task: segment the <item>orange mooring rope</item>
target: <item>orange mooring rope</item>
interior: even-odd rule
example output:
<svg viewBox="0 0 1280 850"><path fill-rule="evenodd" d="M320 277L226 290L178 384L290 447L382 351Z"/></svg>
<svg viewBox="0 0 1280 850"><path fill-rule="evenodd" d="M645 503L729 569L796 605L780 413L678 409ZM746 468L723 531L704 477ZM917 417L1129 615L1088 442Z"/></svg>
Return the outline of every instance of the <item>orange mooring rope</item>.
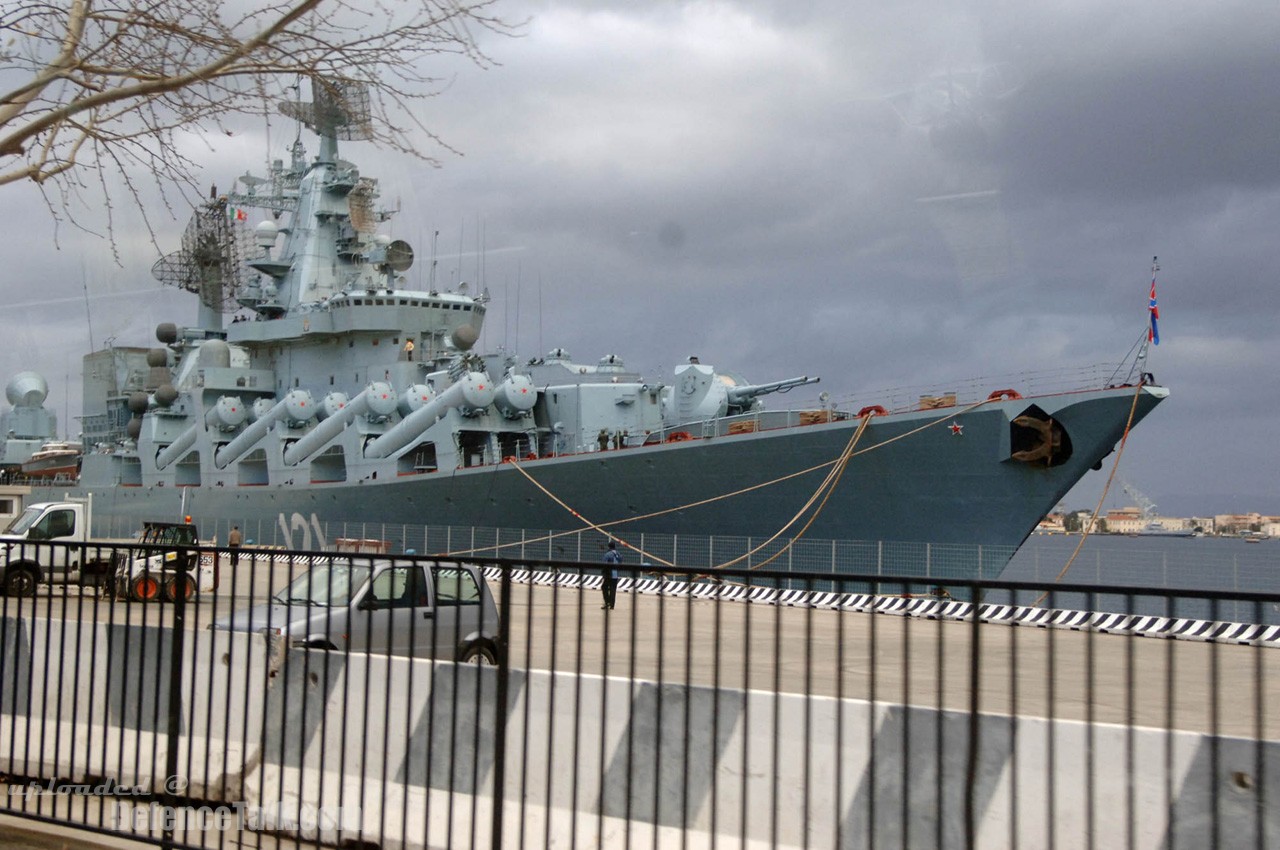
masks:
<svg viewBox="0 0 1280 850"><path fill-rule="evenodd" d="M1088 523L1082 531L1080 540L1067 562L1055 578L1053 583L1058 583L1066 574L1081 550L1095 523L1117 472L1119 463L1123 453L1136 411L1137 404L1146 383L1139 381L1121 439L1118 446L1111 471L1098 502ZM1032 607L1038 607L1050 593L1047 589L1032 603Z"/></svg>
<svg viewBox="0 0 1280 850"><path fill-rule="evenodd" d="M821 497L817 510L797 535L780 551L761 564L754 565L751 569L758 569L785 553L807 530L821 512L851 459L915 435L992 402L990 397L861 450L854 451L873 415L867 414L849 441L836 458L777 478L697 501L640 515L599 523L594 522L565 502L538 481L514 458L508 462L541 492L588 528L620 541L624 547L635 551L642 556L667 566L674 566L664 559L645 551L608 530L617 526L709 504L796 478L829 467L828 474L797 513L764 543L744 555L712 568L720 569L739 562L775 540L798 520ZM582 528L492 547L483 547L487 550L542 542L566 535L579 534ZM475 550L461 550L442 554L453 556L468 554Z"/></svg>

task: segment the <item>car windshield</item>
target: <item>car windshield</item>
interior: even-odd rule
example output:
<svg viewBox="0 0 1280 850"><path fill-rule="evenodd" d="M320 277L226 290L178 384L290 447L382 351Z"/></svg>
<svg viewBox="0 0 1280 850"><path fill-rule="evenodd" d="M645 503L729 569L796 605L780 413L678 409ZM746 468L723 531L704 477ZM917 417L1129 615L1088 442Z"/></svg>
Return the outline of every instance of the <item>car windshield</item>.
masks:
<svg viewBox="0 0 1280 850"><path fill-rule="evenodd" d="M27 508L24 512L15 518L5 529L3 533L18 535L25 533L40 516L43 512L44 508L33 506Z"/></svg>
<svg viewBox="0 0 1280 850"><path fill-rule="evenodd" d="M314 567L300 576L273 598L281 604L302 604L326 607L339 607L348 605L352 597L366 582L371 571L369 567L346 564L332 564Z"/></svg>

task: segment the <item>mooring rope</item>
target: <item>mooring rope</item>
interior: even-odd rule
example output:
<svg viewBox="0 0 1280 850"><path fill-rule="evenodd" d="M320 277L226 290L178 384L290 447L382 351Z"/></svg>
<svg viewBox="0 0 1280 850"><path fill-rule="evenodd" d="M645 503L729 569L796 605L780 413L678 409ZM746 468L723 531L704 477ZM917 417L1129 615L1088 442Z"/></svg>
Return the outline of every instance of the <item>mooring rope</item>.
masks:
<svg viewBox="0 0 1280 850"><path fill-rule="evenodd" d="M618 541L625 547L668 567L673 564L636 546L610 530L618 526L702 506L774 485L824 469L830 469L827 476L797 514L767 541L772 542L801 516L826 488L826 494L817 510L803 528L801 535L808 529L824 507L850 460L915 435L988 404L996 399L987 398L932 420L918 427L859 450L854 450L873 414L868 413L851 439L834 459L766 481L697 501L636 516L596 523L558 497L533 477L516 458L506 461L546 496L583 524L585 528L553 533L536 538L442 553L438 556L459 556L482 551L490 551L545 542L564 536L580 534L584 530L594 530ZM751 567L756 570L789 549L789 545L766 562ZM711 569L720 569L728 564L720 564ZM741 557L727 563L737 563Z"/></svg>
<svg viewBox="0 0 1280 850"><path fill-rule="evenodd" d="M1091 532L1114 480L1134 419L1139 398L1145 386L1145 382L1139 381L1133 399L1126 424L1116 451L1116 456L1101 495L1089 521L1083 529L1078 543L1065 565L1053 581L1054 585L1059 583L1071 567ZM1032 603L1032 607L1037 607L1050 595L1047 589Z"/></svg>

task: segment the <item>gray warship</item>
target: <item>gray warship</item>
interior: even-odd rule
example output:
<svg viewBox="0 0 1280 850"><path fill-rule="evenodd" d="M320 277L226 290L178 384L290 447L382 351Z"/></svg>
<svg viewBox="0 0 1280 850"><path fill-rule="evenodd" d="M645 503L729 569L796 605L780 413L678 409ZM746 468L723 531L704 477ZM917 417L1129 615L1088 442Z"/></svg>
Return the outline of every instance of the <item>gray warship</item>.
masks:
<svg viewBox="0 0 1280 850"><path fill-rule="evenodd" d="M582 362L560 347L536 358L476 350L489 299L483 291L408 288L404 274L415 258L410 246L381 232L392 215L376 206L379 183L339 156L338 142L361 138L366 116L358 89L317 83L313 102L281 105L319 137L319 154L309 159L299 138L266 177L242 176L234 192L214 196L197 210L178 251L156 263L155 276L194 293L199 304L195 325L161 324L156 348L102 350L86 356L85 454L76 495L93 495L97 515L146 519L189 512L207 529L263 521L287 530L340 522L497 527L540 532L593 528L627 541L643 534L764 537L780 533L832 540L905 541L1006 546L1010 554L1079 479L1168 394L1145 380L1029 398L1010 388L967 403L943 396L904 408L766 410L769 394L816 382L816 376L771 376L757 385L691 357L666 377L641 376L614 353Z"/></svg>

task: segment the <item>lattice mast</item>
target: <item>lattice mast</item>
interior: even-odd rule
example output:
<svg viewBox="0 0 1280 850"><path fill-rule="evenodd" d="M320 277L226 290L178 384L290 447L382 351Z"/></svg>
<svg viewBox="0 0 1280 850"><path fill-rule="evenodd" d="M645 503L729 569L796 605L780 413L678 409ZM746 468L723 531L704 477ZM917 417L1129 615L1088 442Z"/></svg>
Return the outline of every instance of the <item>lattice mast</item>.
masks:
<svg viewBox="0 0 1280 850"><path fill-rule="evenodd" d="M196 209L182 237L180 250L161 259L152 267L152 274L159 282L196 294L199 300L198 327L216 330L222 329L222 314L235 309L235 293L246 277L245 261L247 233L224 197L218 197L215 189L212 199Z"/></svg>

